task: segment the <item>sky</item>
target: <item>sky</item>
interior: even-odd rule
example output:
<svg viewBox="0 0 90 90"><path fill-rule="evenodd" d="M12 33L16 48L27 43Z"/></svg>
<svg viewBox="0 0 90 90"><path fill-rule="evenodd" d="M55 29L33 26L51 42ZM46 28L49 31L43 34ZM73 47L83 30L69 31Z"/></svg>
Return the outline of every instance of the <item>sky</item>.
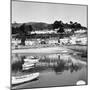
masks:
<svg viewBox="0 0 90 90"><path fill-rule="evenodd" d="M82 25L87 27L87 6L77 5L61 4L49 3L31 2L27 2L23 1L25 2L17 1L12 1L12 23L15 22L19 23L32 22L41 22L50 23L54 23L55 19L56 20L60 21L61 20L65 23L69 23L71 21L75 22L79 22Z"/></svg>

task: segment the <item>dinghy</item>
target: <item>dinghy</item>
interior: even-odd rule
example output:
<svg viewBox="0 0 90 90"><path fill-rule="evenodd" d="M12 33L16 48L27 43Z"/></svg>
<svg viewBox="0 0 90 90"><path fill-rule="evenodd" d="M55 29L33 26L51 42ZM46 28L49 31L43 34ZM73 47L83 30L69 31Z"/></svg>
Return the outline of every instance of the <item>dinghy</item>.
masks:
<svg viewBox="0 0 90 90"><path fill-rule="evenodd" d="M37 72L38 73L33 73L28 75L18 76L12 76L12 85L18 84L30 81L39 77L39 73Z"/></svg>
<svg viewBox="0 0 90 90"><path fill-rule="evenodd" d="M26 62L35 63L39 61L39 58L37 58L33 56L28 56L25 60L24 58L24 62Z"/></svg>
<svg viewBox="0 0 90 90"><path fill-rule="evenodd" d="M27 70L34 67L34 64L26 63L25 62L22 66L22 67L23 70Z"/></svg>
<svg viewBox="0 0 90 90"><path fill-rule="evenodd" d="M28 66L30 67L23 67L22 71L23 70L28 70L35 67L31 66Z"/></svg>
<svg viewBox="0 0 90 90"><path fill-rule="evenodd" d="M21 66L23 67L27 67L34 66L34 63L25 63Z"/></svg>

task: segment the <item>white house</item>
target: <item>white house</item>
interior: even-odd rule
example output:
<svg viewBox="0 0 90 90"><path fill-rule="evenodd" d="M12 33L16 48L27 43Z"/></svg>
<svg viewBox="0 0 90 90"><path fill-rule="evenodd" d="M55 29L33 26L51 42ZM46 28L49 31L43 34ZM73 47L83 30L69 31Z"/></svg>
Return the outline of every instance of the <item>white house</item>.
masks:
<svg viewBox="0 0 90 90"><path fill-rule="evenodd" d="M21 40L17 39L12 39L11 43L13 44L11 45L17 45L21 43Z"/></svg>
<svg viewBox="0 0 90 90"><path fill-rule="evenodd" d="M67 44L68 43L70 39L68 38L62 38L64 39L60 39L60 44Z"/></svg>
<svg viewBox="0 0 90 90"><path fill-rule="evenodd" d="M81 37L83 38L78 38L76 42L79 42L79 44L86 45L87 43L87 37Z"/></svg>
<svg viewBox="0 0 90 90"><path fill-rule="evenodd" d="M71 37L70 42L72 44L76 44L76 42L77 38L75 37Z"/></svg>
<svg viewBox="0 0 90 90"><path fill-rule="evenodd" d="M41 31L32 31L31 34L47 34L47 33L51 34L52 33L56 33L56 31L50 30L45 30Z"/></svg>
<svg viewBox="0 0 90 90"><path fill-rule="evenodd" d="M26 40L25 43L26 46L30 46L34 45L36 41L34 40Z"/></svg>
<svg viewBox="0 0 90 90"><path fill-rule="evenodd" d="M54 44L58 43L58 39L51 39L49 40L48 41L49 44Z"/></svg>
<svg viewBox="0 0 90 90"><path fill-rule="evenodd" d="M80 29L80 30L74 32L77 33L81 33L81 34L86 32L88 31L84 30Z"/></svg>
<svg viewBox="0 0 90 90"><path fill-rule="evenodd" d="M71 36L70 39L71 37L70 42L72 44L79 44L86 45L87 43L87 36L83 35L79 35L77 36Z"/></svg>

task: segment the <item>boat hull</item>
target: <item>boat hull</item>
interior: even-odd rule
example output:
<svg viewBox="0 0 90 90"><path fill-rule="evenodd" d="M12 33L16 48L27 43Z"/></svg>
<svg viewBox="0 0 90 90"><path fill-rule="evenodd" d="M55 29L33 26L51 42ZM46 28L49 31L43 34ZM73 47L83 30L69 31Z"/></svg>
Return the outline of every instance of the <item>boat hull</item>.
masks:
<svg viewBox="0 0 90 90"><path fill-rule="evenodd" d="M29 75L20 76L16 77L12 77L12 85L14 85L26 82L31 81L34 79L38 78L39 77L39 73L33 73Z"/></svg>

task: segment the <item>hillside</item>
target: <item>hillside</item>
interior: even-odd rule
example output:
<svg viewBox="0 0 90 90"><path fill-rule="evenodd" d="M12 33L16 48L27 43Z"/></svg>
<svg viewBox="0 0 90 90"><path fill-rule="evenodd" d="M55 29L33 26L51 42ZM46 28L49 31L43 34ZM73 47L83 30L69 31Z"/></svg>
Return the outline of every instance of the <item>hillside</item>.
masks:
<svg viewBox="0 0 90 90"><path fill-rule="evenodd" d="M41 22L27 22L29 23L25 23L25 25L31 25L34 31L35 30L43 30L48 29L49 30L53 28L52 25L53 24L49 24ZM12 27L17 28L15 27L19 27L24 23L12 23Z"/></svg>

